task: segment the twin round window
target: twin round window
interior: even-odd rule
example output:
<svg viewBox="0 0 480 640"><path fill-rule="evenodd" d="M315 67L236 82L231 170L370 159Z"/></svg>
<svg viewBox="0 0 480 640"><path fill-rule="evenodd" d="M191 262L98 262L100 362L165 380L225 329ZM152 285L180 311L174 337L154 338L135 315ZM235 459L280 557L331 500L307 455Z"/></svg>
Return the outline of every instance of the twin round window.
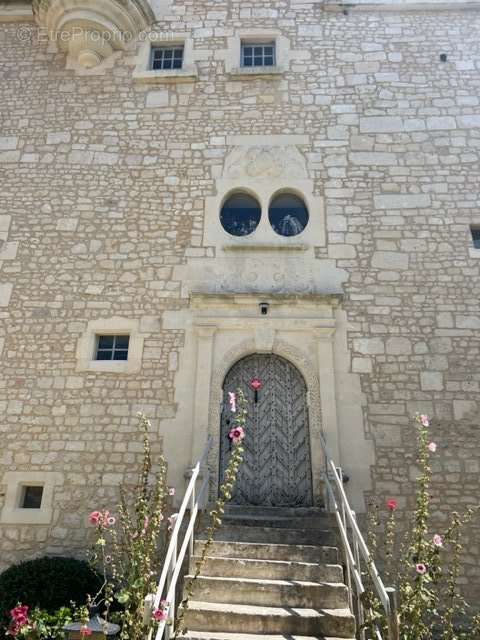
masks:
<svg viewBox="0 0 480 640"><path fill-rule="evenodd" d="M221 210L220 217L221 224L226 232L234 236L247 236L253 233L259 225L262 213L261 205L255 197L243 192L235 192L228 197ZM309 219L308 210L303 200L298 196L292 193L281 193L272 199L269 206L268 215L270 224L275 232L281 236L295 236L301 233L307 226Z"/></svg>

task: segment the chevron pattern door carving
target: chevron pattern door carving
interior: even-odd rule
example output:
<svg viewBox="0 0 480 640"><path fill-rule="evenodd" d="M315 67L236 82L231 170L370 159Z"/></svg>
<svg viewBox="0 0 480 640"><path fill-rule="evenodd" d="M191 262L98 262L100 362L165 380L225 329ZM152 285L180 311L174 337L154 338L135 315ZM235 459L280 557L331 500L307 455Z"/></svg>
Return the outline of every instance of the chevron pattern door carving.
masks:
<svg viewBox="0 0 480 640"><path fill-rule="evenodd" d="M236 504L283 506L312 506L312 483L308 412L306 397L306 384L300 372L288 361L276 355L256 354L242 359L234 365L227 375L224 384L224 398L221 422L220 474L221 480L230 455L231 445L228 434L232 426L233 418L228 401L228 392L241 388L248 399L248 418L245 441L245 460L241 468L232 500ZM262 382L262 388L256 392L249 385L256 377Z"/></svg>

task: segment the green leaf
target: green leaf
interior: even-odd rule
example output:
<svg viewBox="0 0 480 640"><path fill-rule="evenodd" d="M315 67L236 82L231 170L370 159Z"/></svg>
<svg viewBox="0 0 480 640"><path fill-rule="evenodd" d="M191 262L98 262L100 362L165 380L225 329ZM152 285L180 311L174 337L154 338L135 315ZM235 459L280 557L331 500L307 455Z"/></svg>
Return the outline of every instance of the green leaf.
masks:
<svg viewBox="0 0 480 640"><path fill-rule="evenodd" d="M130 595L127 591L123 591L115 595L115 597L117 601L121 604L126 604L130 599Z"/></svg>

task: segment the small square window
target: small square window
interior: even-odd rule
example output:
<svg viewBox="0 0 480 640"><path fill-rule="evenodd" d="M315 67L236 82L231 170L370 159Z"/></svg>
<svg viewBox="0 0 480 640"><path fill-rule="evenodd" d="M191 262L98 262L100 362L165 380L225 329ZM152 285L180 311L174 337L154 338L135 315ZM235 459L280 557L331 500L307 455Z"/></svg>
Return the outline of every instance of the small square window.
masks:
<svg viewBox="0 0 480 640"><path fill-rule="evenodd" d="M121 360L124 361L128 360L128 354L130 335L109 336L101 335L97 337L96 360L105 361L105 360L109 361L113 360L117 361Z"/></svg>
<svg viewBox="0 0 480 640"><path fill-rule="evenodd" d="M183 67L184 49L184 45L174 45L176 46L162 47L152 47L151 68L153 70L167 70L180 69Z"/></svg>
<svg viewBox="0 0 480 640"><path fill-rule="evenodd" d="M40 509L42 501L44 487L41 485L35 485L33 486L23 486L21 498L20 507L24 509Z"/></svg>
<svg viewBox="0 0 480 640"><path fill-rule="evenodd" d="M259 43L245 43L241 42L241 67L262 67L275 66L276 63L275 58L275 42Z"/></svg>
<svg viewBox="0 0 480 640"><path fill-rule="evenodd" d="M478 227L472 227L470 228L473 241L474 248L479 249L480 249L480 226Z"/></svg>

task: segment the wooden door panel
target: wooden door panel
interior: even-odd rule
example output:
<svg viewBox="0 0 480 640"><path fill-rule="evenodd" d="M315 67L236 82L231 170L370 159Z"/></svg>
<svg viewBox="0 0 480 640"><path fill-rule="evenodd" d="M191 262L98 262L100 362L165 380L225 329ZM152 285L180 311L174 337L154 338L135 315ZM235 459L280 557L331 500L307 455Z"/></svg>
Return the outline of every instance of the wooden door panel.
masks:
<svg viewBox="0 0 480 640"><path fill-rule="evenodd" d="M245 441L245 460L240 470L232 502L238 504L270 505L275 506L310 506L312 502L311 464L306 385L299 371L288 361L276 355L256 354L238 361L226 376L224 387L224 402L221 423L220 471L222 479L230 455L231 445L228 435L234 421L228 402L228 392L241 388L245 393L248 404L248 418ZM254 378L259 378L264 386L256 395L249 385Z"/></svg>

